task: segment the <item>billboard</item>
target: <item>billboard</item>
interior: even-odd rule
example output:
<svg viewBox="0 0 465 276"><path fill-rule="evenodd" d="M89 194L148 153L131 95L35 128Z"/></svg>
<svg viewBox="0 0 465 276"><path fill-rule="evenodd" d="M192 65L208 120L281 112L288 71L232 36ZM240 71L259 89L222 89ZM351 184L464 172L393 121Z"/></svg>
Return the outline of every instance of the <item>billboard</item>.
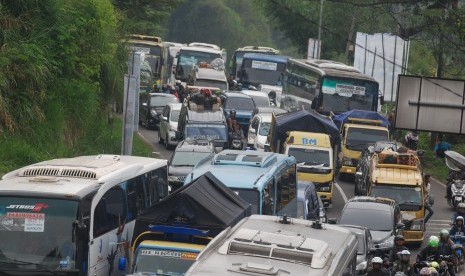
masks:
<svg viewBox="0 0 465 276"><path fill-rule="evenodd" d="M320 51L321 44L321 40L316 39L312 38L309 38L308 43L307 59L320 59L320 55L321 49Z"/></svg>
<svg viewBox="0 0 465 276"><path fill-rule="evenodd" d="M465 80L442 79L407 75L398 75L397 102L395 120L395 128L402 129L450 133L461 134L465 134L465 122L464 118L465 100Z"/></svg>
<svg viewBox="0 0 465 276"><path fill-rule="evenodd" d="M410 43L397 36L383 33L378 33L371 35L365 33L357 32L356 37L356 41L354 57L354 66L365 74L373 77L378 81L380 91L386 101L395 102L396 98L397 75L406 73L408 61L408 55Z"/></svg>

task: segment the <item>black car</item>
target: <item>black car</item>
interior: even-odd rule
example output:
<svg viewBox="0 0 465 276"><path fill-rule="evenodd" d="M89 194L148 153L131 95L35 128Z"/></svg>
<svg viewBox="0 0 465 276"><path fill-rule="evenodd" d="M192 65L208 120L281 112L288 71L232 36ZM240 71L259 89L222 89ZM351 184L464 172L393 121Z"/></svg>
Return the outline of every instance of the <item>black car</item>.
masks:
<svg viewBox="0 0 465 276"><path fill-rule="evenodd" d="M172 94L156 93L149 93L148 95L141 103L139 111L139 124L143 125L149 129L156 129L160 121L161 115L165 106L170 103L179 103L179 99Z"/></svg>
<svg viewBox="0 0 465 276"><path fill-rule="evenodd" d="M207 157L211 158L215 153L215 146L207 141L181 141L177 146L169 162L168 173L168 178L171 192L179 188L183 185L185 178L192 170L197 163L201 160Z"/></svg>
<svg viewBox="0 0 465 276"><path fill-rule="evenodd" d="M373 256L373 241L370 232L368 228L362 226L350 225L338 225L348 229L356 235L358 241L357 258L356 271L356 275L366 275L368 266Z"/></svg>
<svg viewBox="0 0 465 276"><path fill-rule="evenodd" d="M356 168L355 181L355 195L368 195L368 188L370 184L370 169L371 159L374 153L378 153L382 151L387 148L396 151L397 150L397 146L395 142L384 141L380 141L373 144L368 144L362 153Z"/></svg>
<svg viewBox="0 0 465 276"><path fill-rule="evenodd" d="M399 206L394 200L386 198L360 196L356 196L348 201L345 205L341 213L338 223L351 225L362 226L368 228L373 239L374 247L381 252L388 252L394 243L394 237L404 228L402 216Z"/></svg>

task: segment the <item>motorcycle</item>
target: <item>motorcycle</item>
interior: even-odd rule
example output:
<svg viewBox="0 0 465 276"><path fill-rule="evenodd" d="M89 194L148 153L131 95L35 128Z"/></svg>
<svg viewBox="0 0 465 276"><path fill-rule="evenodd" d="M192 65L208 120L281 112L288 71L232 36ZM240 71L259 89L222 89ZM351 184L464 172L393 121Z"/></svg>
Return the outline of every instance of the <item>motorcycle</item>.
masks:
<svg viewBox="0 0 465 276"><path fill-rule="evenodd" d="M452 180L451 187L451 198L449 202L450 206L456 208L459 203L464 202L465 202L465 180L460 180L454 179L456 180Z"/></svg>
<svg viewBox="0 0 465 276"><path fill-rule="evenodd" d="M455 256L453 255L440 255L438 259L437 259L433 256L427 257L429 258L425 261L421 261L417 263L414 264L415 275L418 275L422 268L427 267L432 267L432 264L435 260L439 265L438 269L437 267L436 269L439 275L440 276L445 276L449 275L448 265L454 265L454 271L458 272L457 271L457 267L454 263L454 260Z"/></svg>

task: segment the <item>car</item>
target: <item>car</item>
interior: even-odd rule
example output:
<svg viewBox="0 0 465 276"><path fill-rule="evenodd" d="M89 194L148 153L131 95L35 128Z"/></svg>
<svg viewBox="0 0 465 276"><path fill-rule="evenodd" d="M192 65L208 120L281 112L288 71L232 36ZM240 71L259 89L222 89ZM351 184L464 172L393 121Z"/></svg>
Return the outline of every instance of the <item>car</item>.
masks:
<svg viewBox="0 0 465 276"><path fill-rule="evenodd" d="M278 115L283 114L288 112L287 110L276 107L269 106L271 107L256 106L252 113L252 118L257 114L262 113L266 113Z"/></svg>
<svg viewBox="0 0 465 276"><path fill-rule="evenodd" d="M384 253L388 252L394 244L394 238L404 227L402 215L399 206L394 200L386 198L363 196L357 196L350 199L344 206L338 221L339 224L345 224L361 226L368 228L373 239L374 247L381 252Z"/></svg>
<svg viewBox="0 0 465 276"><path fill-rule="evenodd" d="M366 275L369 262L370 262L373 254L373 241L370 232L368 228L362 226L350 225L338 225L347 229L353 232L356 236L358 241L357 258L356 271L356 275Z"/></svg>
<svg viewBox="0 0 465 276"><path fill-rule="evenodd" d="M305 181L298 181L297 188L298 186L297 195L297 202L298 206L297 211L297 218L303 217L303 219L312 220L319 220L322 222L327 222L327 217L325 208L321 199L318 195L315 185L311 182ZM302 210L303 212L299 211Z"/></svg>
<svg viewBox="0 0 465 276"><path fill-rule="evenodd" d="M169 161L168 174L168 179L170 187L171 193L177 189L182 186L186 177L192 170L197 163L205 158L212 158L215 153L216 155L215 146L207 141L193 140L195 141L181 141L177 146L174 152Z"/></svg>
<svg viewBox="0 0 465 276"><path fill-rule="evenodd" d="M264 92L265 91L246 90L242 90L241 92L247 95L251 96L256 106L265 107L269 107L271 106L270 102L270 98L268 97L268 93Z"/></svg>
<svg viewBox="0 0 465 276"><path fill-rule="evenodd" d="M263 151L267 145L267 140L271 125L272 116L269 112L264 114L257 114L252 118L247 136L247 145L259 151Z"/></svg>
<svg viewBox="0 0 465 276"><path fill-rule="evenodd" d="M172 146L176 146L178 143L175 133L177 128L180 112L182 105L181 103L171 103L166 105L162 113L162 119L160 122L158 137L159 144L164 143L166 148L168 149Z"/></svg>
<svg viewBox="0 0 465 276"><path fill-rule="evenodd" d="M236 119L241 125L244 131L244 134L248 132L250 121L252 117L252 113L256 106L255 102L253 101L252 97L240 92L234 91L236 92L225 92L221 93L220 97L223 104L222 105L225 117L228 119L230 114L231 109L236 111Z"/></svg>
<svg viewBox="0 0 465 276"><path fill-rule="evenodd" d="M179 103L179 99L175 96L171 94L157 93L148 93L148 96L143 100L139 110L139 124L143 125L149 129L156 129L160 122L160 118L163 110L166 105L170 103Z"/></svg>
<svg viewBox="0 0 465 276"><path fill-rule="evenodd" d="M225 116L221 108L201 111L191 109L187 103L183 103L180 114L176 134L176 138L178 141L185 140L207 140L213 142L216 147L225 148L229 145L228 134L228 128Z"/></svg>

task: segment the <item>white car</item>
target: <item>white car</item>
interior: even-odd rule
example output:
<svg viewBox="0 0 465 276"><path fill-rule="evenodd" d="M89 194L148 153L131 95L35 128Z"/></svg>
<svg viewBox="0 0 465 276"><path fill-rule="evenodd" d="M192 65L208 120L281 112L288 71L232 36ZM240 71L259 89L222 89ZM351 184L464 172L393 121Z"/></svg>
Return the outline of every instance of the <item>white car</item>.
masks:
<svg viewBox="0 0 465 276"><path fill-rule="evenodd" d="M162 113L158 135L159 139L158 140L159 144L164 143L166 148L168 149L173 146L175 146L179 143L176 139L175 132L177 130L179 117L180 112L182 105L181 103L172 103L165 106Z"/></svg>
<svg viewBox="0 0 465 276"><path fill-rule="evenodd" d="M263 91L247 90L242 90L241 92L251 97L253 100L256 106L261 107L270 107L270 100L267 93Z"/></svg>
<svg viewBox="0 0 465 276"><path fill-rule="evenodd" d="M272 113L259 113L252 118L248 132L247 139L247 144L255 149L259 151L264 151L265 145L267 145L267 137L269 133L271 124L272 117Z"/></svg>

